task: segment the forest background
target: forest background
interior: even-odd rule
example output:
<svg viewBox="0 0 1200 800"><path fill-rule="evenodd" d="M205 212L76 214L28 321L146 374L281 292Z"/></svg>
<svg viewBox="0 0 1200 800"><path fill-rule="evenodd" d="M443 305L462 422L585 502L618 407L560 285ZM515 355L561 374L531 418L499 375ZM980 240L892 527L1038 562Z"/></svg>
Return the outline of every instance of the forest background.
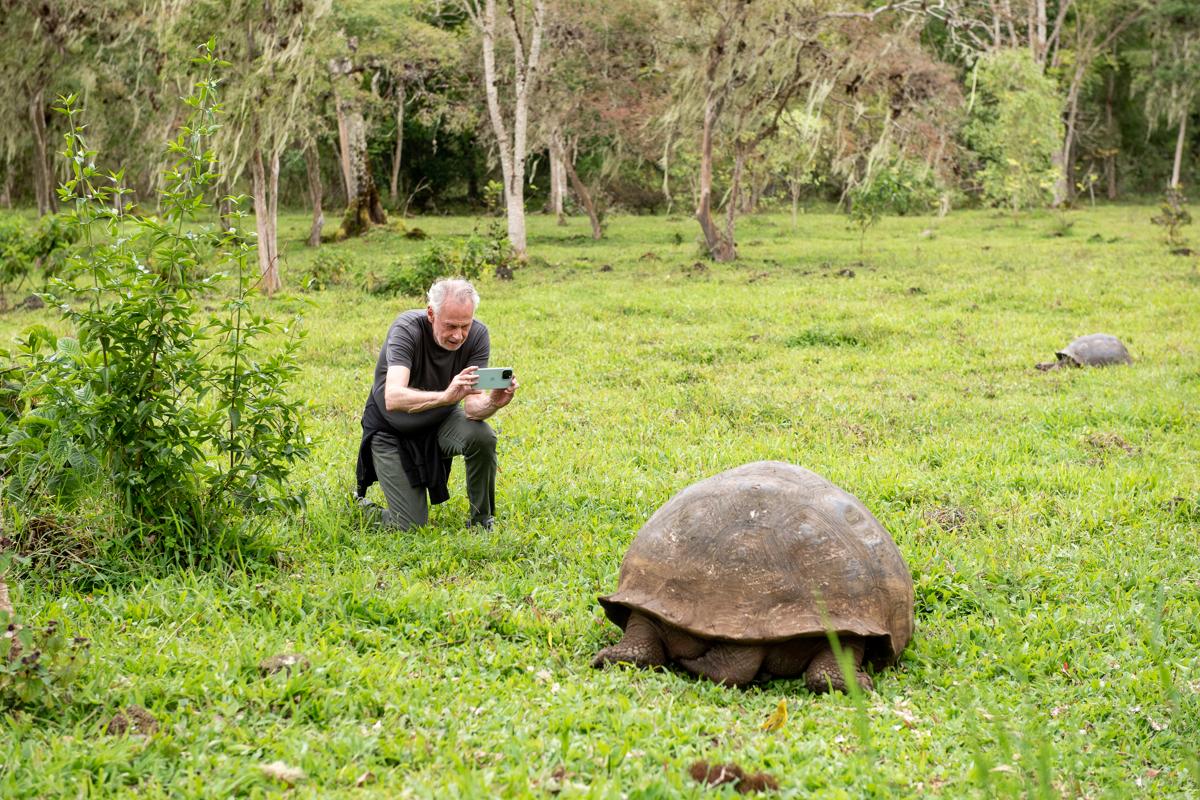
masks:
<svg viewBox="0 0 1200 800"><path fill-rule="evenodd" d="M156 203L167 160L161 145L179 125L196 44L212 38L227 67L219 83L225 112L213 147L225 170L221 190L253 198L265 290L278 288L277 209L311 208L314 246L325 209L343 218L339 236L354 235L392 214L504 211L512 248L525 253L525 208L586 213L598 238L607 213L695 212L708 252L717 259L735 258L737 215L814 200L834 201L866 227L879 215L983 204L1019 209L1154 194L1193 179L1197 142L1193 120L1200 102L1200 11L1186 0L943 0L935 2L644 2L448 0L205 0L201 2L3 0L0 53L0 206L35 205L40 215L54 211L66 164L54 158L66 121L52 110L60 96L76 95L101 168L121 169L126 201Z"/></svg>

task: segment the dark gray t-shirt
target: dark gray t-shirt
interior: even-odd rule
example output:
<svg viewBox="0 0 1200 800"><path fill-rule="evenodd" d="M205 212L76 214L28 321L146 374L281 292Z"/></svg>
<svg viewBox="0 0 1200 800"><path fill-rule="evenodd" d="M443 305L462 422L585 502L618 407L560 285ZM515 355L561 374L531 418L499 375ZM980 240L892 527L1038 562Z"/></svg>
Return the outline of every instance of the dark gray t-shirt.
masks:
<svg viewBox="0 0 1200 800"><path fill-rule="evenodd" d="M490 340L487 326L474 319L464 344L456 350L448 350L437 344L425 308L402 312L391 325L376 365L372 396L393 429L400 433L415 432L438 424L450 414L455 406L444 406L416 413L386 411L384 396L387 371L390 366L407 366L410 370L408 387L419 390L439 392L445 390L455 376L468 366L487 367L490 354Z"/></svg>

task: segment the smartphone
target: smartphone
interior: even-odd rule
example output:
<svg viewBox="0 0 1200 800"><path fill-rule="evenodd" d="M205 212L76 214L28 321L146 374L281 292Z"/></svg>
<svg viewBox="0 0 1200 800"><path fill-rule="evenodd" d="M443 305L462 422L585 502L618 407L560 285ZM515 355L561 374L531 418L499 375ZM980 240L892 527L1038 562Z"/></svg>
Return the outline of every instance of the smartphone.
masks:
<svg viewBox="0 0 1200 800"><path fill-rule="evenodd" d="M475 388L480 390L507 389L511 387L513 376L513 368L497 367L495 368L479 368L476 374L478 378Z"/></svg>

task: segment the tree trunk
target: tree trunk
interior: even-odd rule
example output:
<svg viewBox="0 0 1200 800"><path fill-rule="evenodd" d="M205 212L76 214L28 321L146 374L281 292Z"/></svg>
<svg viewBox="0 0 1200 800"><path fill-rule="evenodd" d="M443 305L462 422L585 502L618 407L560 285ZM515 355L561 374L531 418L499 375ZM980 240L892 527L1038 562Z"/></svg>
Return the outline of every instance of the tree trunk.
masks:
<svg viewBox="0 0 1200 800"><path fill-rule="evenodd" d="M312 247L319 247L324 220L322 204L323 198L323 189L320 175L319 156L316 143L311 141L305 149L305 158L309 197L312 210L312 222L307 244Z"/></svg>
<svg viewBox="0 0 1200 800"><path fill-rule="evenodd" d="M1171 184L1172 187L1179 187L1181 178L1181 168L1186 138L1186 132L1187 112L1185 108L1184 114L1181 114L1173 165Z"/></svg>
<svg viewBox="0 0 1200 800"><path fill-rule="evenodd" d="M560 162L570 181L573 190L584 207L591 223L593 239L598 240L602 238L602 226L592 196L578 176L572 162L572 158L565 152Z"/></svg>
<svg viewBox="0 0 1200 800"><path fill-rule="evenodd" d="M350 195L340 230L341 236L348 237L361 235L373 225L386 224L387 220L370 168L366 137L366 127L360 108L347 106L343 111L345 138L344 148L349 156L348 186L355 192Z"/></svg>
<svg viewBox="0 0 1200 800"><path fill-rule="evenodd" d="M44 90L39 87L31 97L28 111L32 129L34 148L34 187L39 217L57 211L57 204L55 198L53 175L48 158L48 138L45 115Z"/></svg>
<svg viewBox="0 0 1200 800"><path fill-rule="evenodd" d="M556 216L557 224L561 226L566 224L564 209L565 180L564 179L563 157L557 131L550 135L549 149L550 181L549 211Z"/></svg>
<svg viewBox="0 0 1200 800"><path fill-rule="evenodd" d="M739 204L741 181L746 156L741 147L736 147L735 151L734 166L731 178L730 193L729 201L726 208L726 222L725 237L732 260L736 258L735 233L735 222Z"/></svg>
<svg viewBox="0 0 1200 800"><path fill-rule="evenodd" d="M712 216L713 141L716 123L723 103L710 92L706 99L700 150L699 192L696 215L704 236L706 246L712 258L717 261L730 261L735 258L733 249L717 227Z"/></svg>
<svg viewBox="0 0 1200 800"><path fill-rule="evenodd" d="M12 209L11 190L12 186L11 163L6 166L6 169L3 182L0 186L0 205L7 209Z"/></svg>
<svg viewBox="0 0 1200 800"><path fill-rule="evenodd" d="M278 270L276 227L276 202L279 158L277 154L272 155L269 174L264 166L262 148L257 146L251 156L252 190L257 234L257 245L260 276L259 286L265 294L270 295L279 290L281 286Z"/></svg>
<svg viewBox="0 0 1200 800"><path fill-rule="evenodd" d="M396 125L397 129L389 193L390 201L394 209L398 206L399 190L399 179L402 155L404 118L406 97L406 85L401 81L396 87Z"/></svg>
<svg viewBox="0 0 1200 800"><path fill-rule="evenodd" d="M1116 156L1119 151L1115 146L1117 138L1117 132L1114 121L1115 70L1110 69L1107 76L1106 87L1106 126L1110 139L1104 161L1105 172L1107 187L1107 196L1109 200L1116 200L1118 196L1116 173Z"/></svg>
<svg viewBox="0 0 1200 800"><path fill-rule="evenodd" d="M489 115L498 146L504 183L509 242L515 254L523 258L527 252L524 195L529 100L536 83L545 13L545 0L534 0L533 18L526 51L525 37L516 28L517 20L513 18L510 33L513 40L514 80L513 117L511 139L501 111L497 82L499 78L495 64L496 0L486 0L482 13L468 1L467 10L482 34L485 86Z"/></svg>
<svg viewBox="0 0 1200 800"><path fill-rule="evenodd" d="M338 123L339 143L339 157L347 206L357 194L351 163L350 132L348 128L348 114L350 110L350 102L340 97L336 89L339 76L348 75L353 71L353 63L347 58L331 59L328 67L334 87L334 105Z"/></svg>
<svg viewBox="0 0 1200 800"><path fill-rule="evenodd" d="M1062 148L1052 157L1053 164L1059 169L1054 189L1054 207L1060 207L1074 198L1073 163L1072 153L1078 110L1078 100L1088 62L1081 61L1077 66L1068 93L1065 132Z"/></svg>

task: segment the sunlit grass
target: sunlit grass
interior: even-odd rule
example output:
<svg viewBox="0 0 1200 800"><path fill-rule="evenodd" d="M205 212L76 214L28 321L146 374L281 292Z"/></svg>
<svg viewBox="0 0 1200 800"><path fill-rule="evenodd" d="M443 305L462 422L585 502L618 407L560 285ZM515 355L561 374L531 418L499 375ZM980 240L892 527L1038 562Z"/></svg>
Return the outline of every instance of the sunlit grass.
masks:
<svg viewBox="0 0 1200 800"><path fill-rule="evenodd" d="M231 574L174 574L84 596L21 581L13 598L35 620L66 619L73 633L92 638L93 662L70 704L49 715L8 717L0 728L0 796L257 796L286 790L258 768L276 760L305 770L293 796L493 796L700 797L687 767L698 759L774 774L785 797L999 796L1195 797L1200 726L1200 422L1200 281L1193 262L1166 254L1148 207L1122 206L1077 213L1065 238L1054 215L1013 221L987 212L882 221L860 255L856 233L837 215L763 216L740 223L741 261L723 266L699 258L696 224L683 217L614 217L603 242L588 239L586 220L531 219L531 262L510 283L483 279L480 316L492 329L493 363L515 366L522 386L516 402L494 420L500 434L499 523L491 534L467 530L460 465L430 528L404 535L364 529L349 507L359 416L380 342L390 320L418 299L368 297L354 283L322 293L285 292L268 305L304 317L303 380L314 455L294 477L311 491L309 514L272 529L281 567ZM812 468L859 497L892 533L915 575L918 633L898 668L877 677L864 724L852 698L810 696L798 680L733 691L668 672L591 671L589 656L616 636L594 599L613 588L622 553L642 522L676 490L728 467L770 457ZM1121 336L1137 360L1130 368L1042 373L1032 368L1075 336L1102 331ZM384 230L337 246L361 271L380 270L427 245ZM131 702L146 706L162 724L150 739L103 737L106 720ZM304 214L282 220L285 284L312 260ZM436 238L484 230L493 220L409 219ZM263 678L257 663L286 650L306 654L310 669ZM21 311L0 318L5 339L48 314ZM781 698L789 700L789 721L778 733L759 729Z"/></svg>

